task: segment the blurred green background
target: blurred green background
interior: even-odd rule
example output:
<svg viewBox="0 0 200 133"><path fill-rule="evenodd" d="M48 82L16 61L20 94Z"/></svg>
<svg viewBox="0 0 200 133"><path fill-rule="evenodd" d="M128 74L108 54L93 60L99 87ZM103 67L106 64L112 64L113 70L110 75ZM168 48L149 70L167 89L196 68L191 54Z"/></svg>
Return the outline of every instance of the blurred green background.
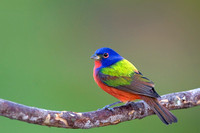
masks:
<svg viewBox="0 0 200 133"><path fill-rule="evenodd" d="M114 102L117 100L100 89L93 80L92 73L94 62L90 58L96 49L103 47L111 47L134 64L142 73L155 82L157 92L161 95L174 92L188 90L200 87L200 52L200 2L196 0L164 1L152 0L148 1L136 0L16 0L1 0L0 9L0 98L9 100L23 104L53 110L64 110L80 112L92 111ZM78 133L91 132L95 133L110 132L120 133L147 132L159 133L180 132L184 133L200 131L199 121L200 117L200 107L190 108L190 109L171 111L176 115L179 120L177 124L166 126L154 115L143 119L126 122L113 126L83 130L52 128L30 124L10 119L4 117L0 117L0 131L3 133L33 133L37 132L48 133L60 133L73 132Z"/></svg>

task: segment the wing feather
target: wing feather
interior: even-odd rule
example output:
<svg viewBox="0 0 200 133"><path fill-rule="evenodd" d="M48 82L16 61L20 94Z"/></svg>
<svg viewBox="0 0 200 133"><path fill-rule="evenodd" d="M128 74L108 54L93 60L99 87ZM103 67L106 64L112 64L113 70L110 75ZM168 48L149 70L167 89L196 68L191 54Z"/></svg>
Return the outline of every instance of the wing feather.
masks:
<svg viewBox="0 0 200 133"><path fill-rule="evenodd" d="M145 77L139 72L133 72L130 77L124 76L114 76L106 75L100 72L99 71L98 75L101 81L108 86L131 93L136 94L147 96L156 98L159 97L159 96L155 90L154 89L154 83L152 81Z"/></svg>

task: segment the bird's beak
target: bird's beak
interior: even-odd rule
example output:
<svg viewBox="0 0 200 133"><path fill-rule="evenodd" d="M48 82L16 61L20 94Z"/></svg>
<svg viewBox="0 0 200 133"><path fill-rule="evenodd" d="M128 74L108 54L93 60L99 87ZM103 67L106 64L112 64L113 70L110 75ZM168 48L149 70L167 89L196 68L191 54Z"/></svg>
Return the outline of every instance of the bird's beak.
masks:
<svg viewBox="0 0 200 133"><path fill-rule="evenodd" d="M99 56L95 54L93 55L89 58L96 60L100 60L100 56Z"/></svg>

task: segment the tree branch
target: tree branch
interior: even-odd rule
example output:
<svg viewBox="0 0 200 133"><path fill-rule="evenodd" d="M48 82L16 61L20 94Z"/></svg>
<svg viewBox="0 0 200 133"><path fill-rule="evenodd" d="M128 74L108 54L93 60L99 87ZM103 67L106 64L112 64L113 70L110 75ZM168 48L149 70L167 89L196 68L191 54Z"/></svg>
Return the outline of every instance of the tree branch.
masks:
<svg viewBox="0 0 200 133"><path fill-rule="evenodd" d="M0 115L13 119L24 121L29 123L48 126L57 127L68 128L72 128L76 129L78 128L85 129L105 126L118 124L118 123L135 119L141 119L147 116L154 114L154 113L145 102L141 101L130 104L117 107L114 107L113 110L107 110L107 109L96 111L88 112L84 112L60 111L54 111L31 107L23 105L6 100L0 99ZM170 110L180 109L193 107L199 105L200 105L200 88L195 89L187 91L168 94L163 96L159 99L161 104L166 107Z"/></svg>

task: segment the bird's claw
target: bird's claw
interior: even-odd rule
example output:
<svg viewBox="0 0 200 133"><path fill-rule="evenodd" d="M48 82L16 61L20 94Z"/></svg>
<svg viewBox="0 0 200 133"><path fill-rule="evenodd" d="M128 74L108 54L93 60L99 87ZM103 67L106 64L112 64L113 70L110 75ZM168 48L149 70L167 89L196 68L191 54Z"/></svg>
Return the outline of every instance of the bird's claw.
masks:
<svg viewBox="0 0 200 133"><path fill-rule="evenodd" d="M100 109L97 110L107 110L114 111L114 109L109 107L111 107L111 106L121 103L121 101L120 101L107 105L104 107Z"/></svg>
<svg viewBox="0 0 200 133"><path fill-rule="evenodd" d="M107 109L111 106L109 105L107 105L102 108L103 109Z"/></svg>
<svg viewBox="0 0 200 133"><path fill-rule="evenodd" d="M98 111L103 110L115 111L114 110L112 107L111 109L109 105L106 105L105 107L98 109Z"/></svg>
<svg viewBox="0 0 200 133"><path fill-rule="evenodd" d="M130 104L131 105L135 103L130 101L128 102L126 102L125 105L129 105Z"/></svg>

